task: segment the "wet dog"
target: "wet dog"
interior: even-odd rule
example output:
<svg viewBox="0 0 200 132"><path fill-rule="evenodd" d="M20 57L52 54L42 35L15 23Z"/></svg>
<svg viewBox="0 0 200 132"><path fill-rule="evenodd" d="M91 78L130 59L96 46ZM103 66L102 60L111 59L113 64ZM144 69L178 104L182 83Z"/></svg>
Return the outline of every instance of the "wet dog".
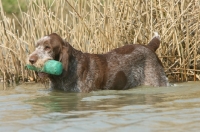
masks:
<svg viewBox="0 0 200 132"><path fill-rule="evenodd" d="M84 53L74 48L67 42L62 39L58 34L52 33L51 35L45 36L37 41L35 51L29 55L29 63L33 65L39 66L43 66L46 61L51 59L56 60L62 62L63 66L63 71L61 75L52 75L44 73L39 73L40 77L41 76L47 75L51 82L50 87L54 89L61 89L66 91L83 92L89 92L93 90L123 90L135 87L141 85L163 86L167 86L167 79L161 62L155 53L160 44L160 38L157 33L147 45L133 44L114 49L109 52L105 54L96 54Z"/></svg>

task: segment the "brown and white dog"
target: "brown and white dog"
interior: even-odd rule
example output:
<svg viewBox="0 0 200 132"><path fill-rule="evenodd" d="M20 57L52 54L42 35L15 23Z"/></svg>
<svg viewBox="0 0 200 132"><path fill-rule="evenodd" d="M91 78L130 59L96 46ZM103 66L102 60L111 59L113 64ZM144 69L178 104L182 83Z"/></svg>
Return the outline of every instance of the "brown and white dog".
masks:
<svg viewBox="0 0 200 132"><path fill-rule="evenodd" d="M33 65L42 66L45 61L53 59L62 62L63 66L63 71L61 75L52 75L43 73L39 73L39 75L47 75L51 82L50 87L54 89L61 89L66 91L83 92L89 92L93 90L123 90L135 87L141 85L163 86L167 86L167 79L161 62L155 53L160 44L160 38L157 33L147 45L133 44L114 49L109 52L105 54L94 54L84 53L80 51L75 49L67 42L63 40L60 36L55 33L53 33L38 40L35 51L29 56L29 62Z"/></svg>

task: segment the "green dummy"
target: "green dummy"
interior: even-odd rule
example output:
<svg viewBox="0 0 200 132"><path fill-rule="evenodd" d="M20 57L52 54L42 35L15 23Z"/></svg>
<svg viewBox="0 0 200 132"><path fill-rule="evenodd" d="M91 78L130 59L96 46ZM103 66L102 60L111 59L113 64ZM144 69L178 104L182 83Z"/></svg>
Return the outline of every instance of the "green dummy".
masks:
<svg viewBox="0 0 200 132"><path fill-rule="evenodd" d="M48 62L47 60L42 68L38 68L33 65L26 65L26 68L30 70L33 70L38 72L42 72L54 75L60 75L62 73L63 67L61 62L53 60L48 60Z"/></svg>

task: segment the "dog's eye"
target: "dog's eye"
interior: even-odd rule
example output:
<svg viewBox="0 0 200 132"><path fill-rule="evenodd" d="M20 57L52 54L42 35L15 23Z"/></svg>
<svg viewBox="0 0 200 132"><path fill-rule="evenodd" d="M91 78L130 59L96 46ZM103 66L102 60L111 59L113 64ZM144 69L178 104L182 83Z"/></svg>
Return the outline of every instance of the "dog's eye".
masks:
<svg viewBox="0 0 200 132"><path fill-rule="evenodd" d="M48 50L51 48L49 46L44 46L46 47L43 49Z"/></svg>

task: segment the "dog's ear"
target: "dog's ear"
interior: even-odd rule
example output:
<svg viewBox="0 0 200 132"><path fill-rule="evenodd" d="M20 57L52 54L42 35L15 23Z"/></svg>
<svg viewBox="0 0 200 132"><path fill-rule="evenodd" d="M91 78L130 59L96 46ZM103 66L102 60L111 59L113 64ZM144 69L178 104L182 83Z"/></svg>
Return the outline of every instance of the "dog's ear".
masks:
<svg viewBox="0 0 200 132"><path fill-rule="evenodd" d="M49 35L50 37L50 41L53 51L54 55L54 59L61 62L63 65L63 69L67 71L68 69L69 60L71 55L71 49L70 44L64 41L58 34L54 33L53 33Z"/></svg>
<svg viewBox="0 0 200 132"><path fill-rule="evenodd" d="M64 47L63 45L59 56L59 61L63 64L63 68L66 72L68 70L68 66L70 59L69 61L71 54L71 50L69 45L64 45Z"/></svg>
<svg viewBox="0 0 200 132"><path fill-rule="evenodd" d="M50 43L53 50L53 52L55 56L56 59L57 57L60 53L64 44L64 42L62 38L57 34L55 33L53 33L49 35L50 39L50 42L48 43Z"/></svg>

